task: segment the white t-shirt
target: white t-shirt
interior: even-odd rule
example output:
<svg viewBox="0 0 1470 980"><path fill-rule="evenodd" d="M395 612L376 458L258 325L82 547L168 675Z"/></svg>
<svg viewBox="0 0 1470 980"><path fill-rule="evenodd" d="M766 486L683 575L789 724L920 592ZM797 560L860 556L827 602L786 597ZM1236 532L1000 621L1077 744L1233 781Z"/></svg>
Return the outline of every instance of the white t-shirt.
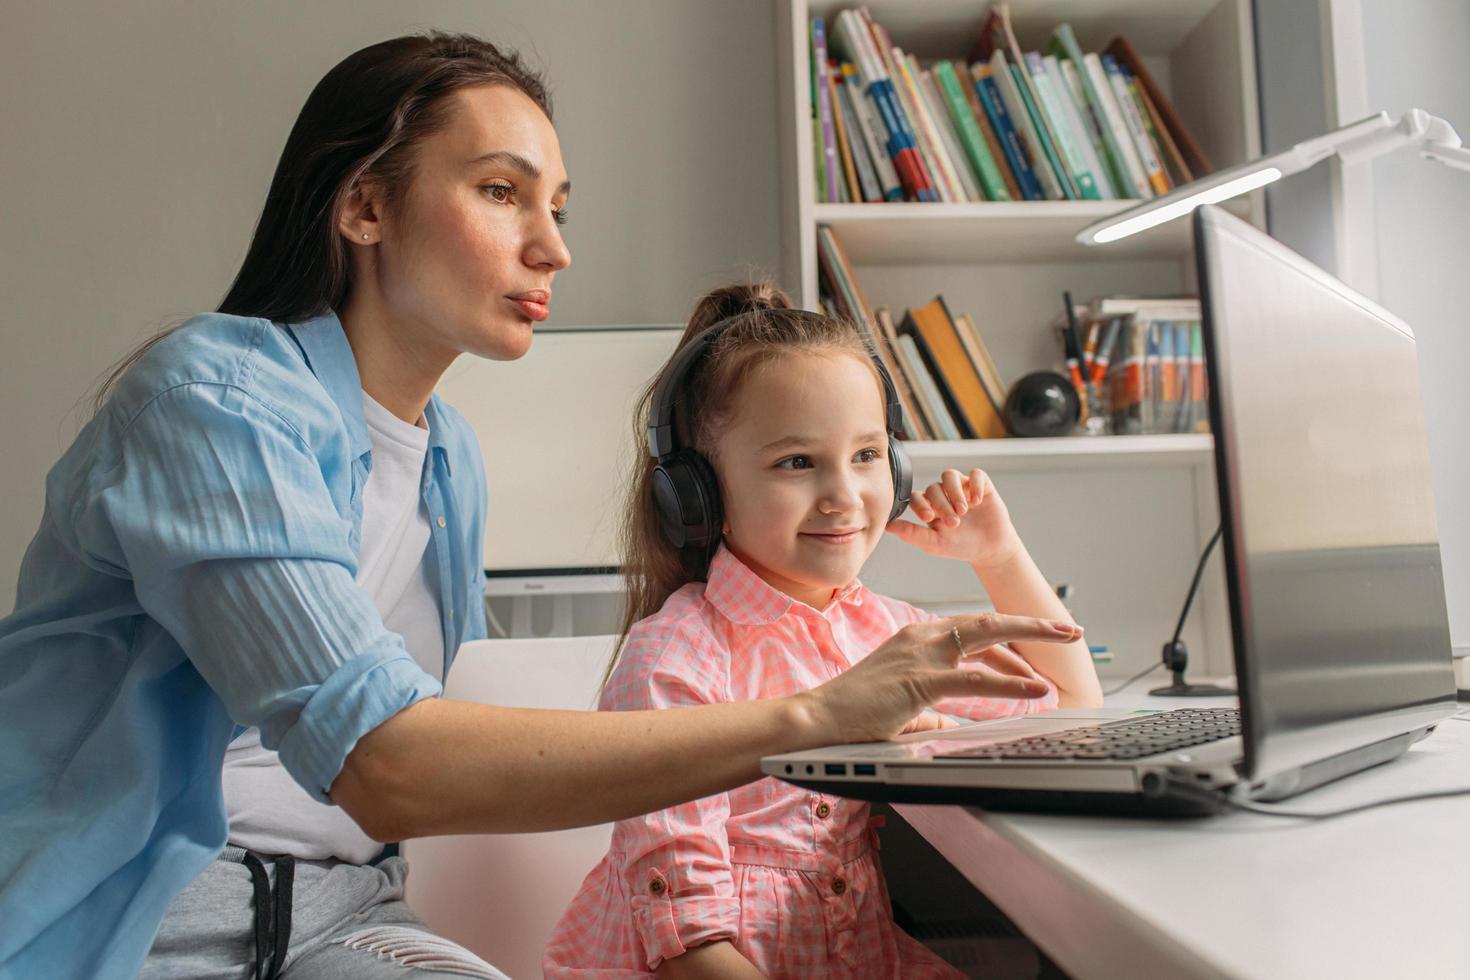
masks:
<svg viewBox="0 0 1470 980"><path fill-rule="evenodd" d="M371 594L387 628L403 637L408 651L425 671L442 680L445 656L439 605L426 554L430 535L429 514L421 492L429 429L400 420L364 392L363 408L372 443L372 467L364 490L360 556L356 582ZM274 752L261 747L259 729L251 728L230 744L224 762L223 789L231 844L266 854L290 854L308 860L338 859L362 865L382 850L341 808L317 802L287 773Z"/></svg>

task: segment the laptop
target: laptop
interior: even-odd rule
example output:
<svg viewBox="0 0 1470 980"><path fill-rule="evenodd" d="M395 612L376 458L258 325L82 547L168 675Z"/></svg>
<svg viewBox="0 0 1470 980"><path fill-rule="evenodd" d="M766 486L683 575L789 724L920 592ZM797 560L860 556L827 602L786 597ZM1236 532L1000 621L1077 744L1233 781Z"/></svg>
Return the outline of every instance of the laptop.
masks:
<svg viewBox="0 0 1470 980"><path fill-rule="evenodd" d="M965 803L997 808L1197 815L1218 810L1223 796L1276 801L1395 758L1455 711L1455 686L1414 337L1407 325L1254 227L1214 206L1195 211L1193 233L1200 285L1216 475L1239 707L1182 709L1152 713L1073 709L902 736L891 742L838 746L763 758L764 773L824 793L870 800Z"/></svg>

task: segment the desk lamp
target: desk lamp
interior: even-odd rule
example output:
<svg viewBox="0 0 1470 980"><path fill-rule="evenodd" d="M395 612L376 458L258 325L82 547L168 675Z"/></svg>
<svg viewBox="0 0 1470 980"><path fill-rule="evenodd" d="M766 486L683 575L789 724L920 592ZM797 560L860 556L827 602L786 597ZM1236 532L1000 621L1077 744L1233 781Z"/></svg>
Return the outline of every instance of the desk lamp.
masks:
<svg viewBox="0 0 1470 980"><path fill-rule="evenodd" d="M1383 111L1327 134L1298 143L1283 152L1219 171L1091 224L1077 234L1076 241L1087 246L1112 242L1187 214L1202 204L1215 203L1243 194L1288 175L1302 171L1335 154L1346 163L1364 161L1404 146L1417 146L1422 156L1470 172L1470 149L1463 148L1459 136L1449 122L1412 107L1395 122Z"/></svg>

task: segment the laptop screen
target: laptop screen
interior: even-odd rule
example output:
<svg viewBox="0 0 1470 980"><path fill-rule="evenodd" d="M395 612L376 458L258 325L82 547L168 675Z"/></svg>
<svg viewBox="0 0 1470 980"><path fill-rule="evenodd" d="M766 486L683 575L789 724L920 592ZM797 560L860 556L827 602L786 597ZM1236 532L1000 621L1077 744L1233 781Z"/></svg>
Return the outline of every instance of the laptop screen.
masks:
<svg viewBox="0 0 1470 980"><path fill-rule="evenodd" d="M1254 778L1306 765L1433 722L1453 711L1455 691L1414 335L1401 321L1245 222L1217 208L1204 207L1194 217L1226 564L1245 740L1246 777Z"/></svg>

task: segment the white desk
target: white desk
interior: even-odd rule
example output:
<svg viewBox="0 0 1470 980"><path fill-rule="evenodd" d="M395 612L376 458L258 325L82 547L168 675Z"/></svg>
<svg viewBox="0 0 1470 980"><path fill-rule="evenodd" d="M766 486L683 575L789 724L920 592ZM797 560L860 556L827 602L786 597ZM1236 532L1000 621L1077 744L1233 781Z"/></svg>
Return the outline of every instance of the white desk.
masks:
<svg viewBox="0 0 1470 980"><path fill-rule="evenodd" d="M1094 978L1410 978L1470 977L1470 796L1390 806L1325 821L1304 821L1239 812L1182 821L986 812L958 806L896 805L894 809L1060 966L1078 980ZM1403 758L1284 802L1293 809L1326 810L1379 798L1470 784L1470 721L1449 719ZM1231 703L1213 699L1150 699L1128 691L1108 702L1118 706L1205 707Z"/></svg>

